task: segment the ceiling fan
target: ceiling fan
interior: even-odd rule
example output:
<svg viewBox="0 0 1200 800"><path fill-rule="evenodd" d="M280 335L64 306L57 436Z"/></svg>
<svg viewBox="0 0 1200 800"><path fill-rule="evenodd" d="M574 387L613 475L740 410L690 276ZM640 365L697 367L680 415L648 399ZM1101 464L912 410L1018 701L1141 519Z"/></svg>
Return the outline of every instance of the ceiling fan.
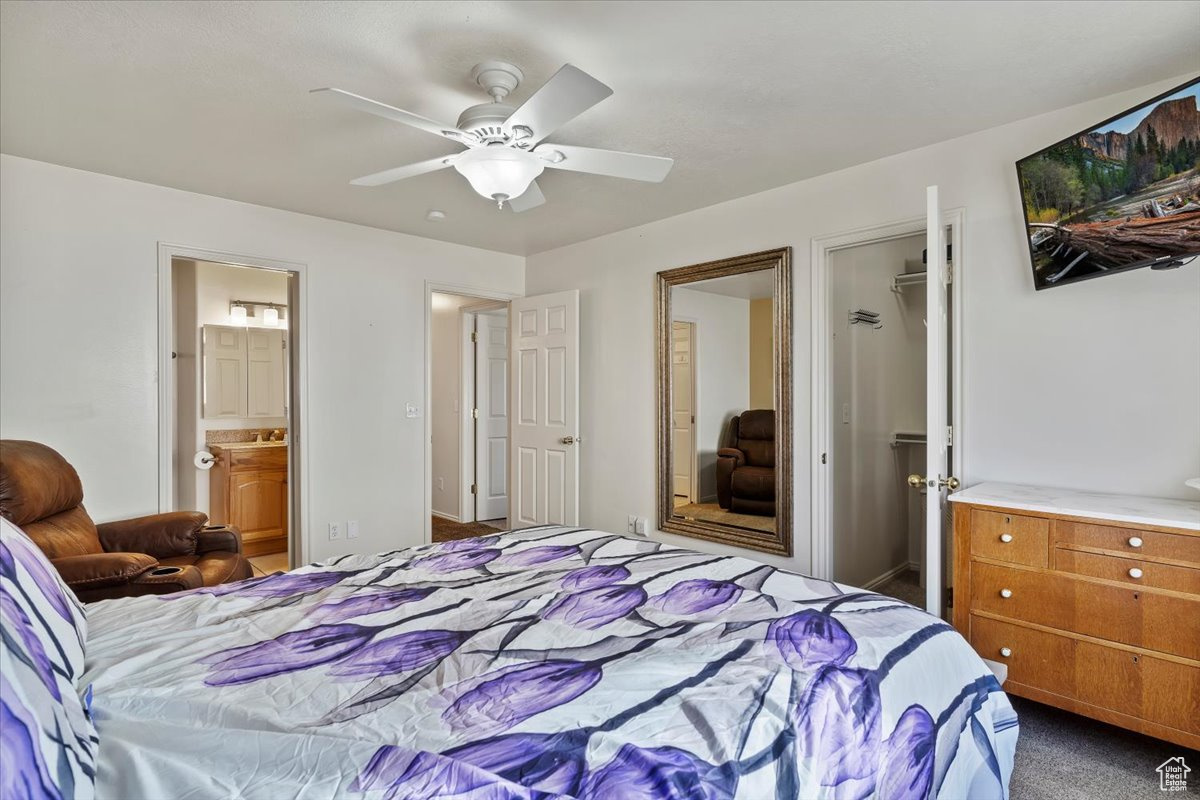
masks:
<svg viewBox="0 0 1200 800"><path fill-rule="evenodd" d="M465 151L375 173L350 181L354 185L377 186L453 166L479 194L496 202L499 209L506 203L517 213L542 205L546 200L535 181L545 167L651 182L662 182L672 167L673 159L543 142L545 137L612 94L612 89L571 64L566 64L517 109L503 102L525 77L519 68L503 61L487 61L473 67L471 78L492 97L492 101L467 108L453 127L337 88L312 89L337 99L356 109L433 133L467 147Z"/></svg>

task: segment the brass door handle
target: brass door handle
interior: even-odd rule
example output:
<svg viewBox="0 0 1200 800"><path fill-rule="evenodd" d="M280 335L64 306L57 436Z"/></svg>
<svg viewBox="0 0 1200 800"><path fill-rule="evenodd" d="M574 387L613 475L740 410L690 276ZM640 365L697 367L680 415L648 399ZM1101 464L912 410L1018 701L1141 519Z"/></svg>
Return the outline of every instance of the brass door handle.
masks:
<svg viewBox="0 0 1200 800"><path fill-rule="evenodd" d="M570 445L576 443L576 438L572 436L565 436L560 439L560 443L566 445Z"/></svg>
<svg viewBox="0 0 1200 800"><path fill-rule="evenodd" d="M945 479L938 478L937 483L938 488L947 488L953 491L960 487L960 481L955 477L950 477ZM912 474L907 477L907 482L910 487L919 489L927 484L927 479L918 474Z"/></svg>

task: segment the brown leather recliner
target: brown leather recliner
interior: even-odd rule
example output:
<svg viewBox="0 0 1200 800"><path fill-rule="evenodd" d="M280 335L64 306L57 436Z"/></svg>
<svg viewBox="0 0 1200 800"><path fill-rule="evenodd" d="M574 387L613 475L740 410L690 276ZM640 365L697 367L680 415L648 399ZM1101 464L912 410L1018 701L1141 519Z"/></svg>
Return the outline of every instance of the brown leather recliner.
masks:
<svg viewBox="0 0 1200 800"><path fill-rule="evenodd" d="M83 602L147 594L162 594L251 578L251 565L242 555L241 534L233 527L206 527L207 516L197 512L175 512L95 525L82 505L83 489L77 472L56 450L32 441L0 440L0 514L25 532L36 543Z"/></svg>
<svg viewBox="0 0 1200 800"><path fill-rule="evenodd" d="M730 446L719 449L716 470L718 503L721 508L735 512L763 516L774 516L776 512L775 449L775 414L773 410L748 410L732 420L729 435Z"/></svg>

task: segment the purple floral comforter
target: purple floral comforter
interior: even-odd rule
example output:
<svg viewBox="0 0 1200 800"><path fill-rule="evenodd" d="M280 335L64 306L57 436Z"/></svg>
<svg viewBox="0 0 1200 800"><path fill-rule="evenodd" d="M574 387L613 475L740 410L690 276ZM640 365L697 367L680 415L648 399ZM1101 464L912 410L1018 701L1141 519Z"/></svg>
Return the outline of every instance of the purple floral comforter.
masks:
<svg viewBox="0 0 1200 800"><path fill-rule="evenodd" d="M87 674L99 738L98 798L615 798L998 798L1006 796L1017 734L1016 716L992 674L959 635L938 619L891 598L800 576L741 558L711 556L642 539L558 527L527 530L370 556L344 557L288 573L178 595L107 601L88 608Z"/></svg>

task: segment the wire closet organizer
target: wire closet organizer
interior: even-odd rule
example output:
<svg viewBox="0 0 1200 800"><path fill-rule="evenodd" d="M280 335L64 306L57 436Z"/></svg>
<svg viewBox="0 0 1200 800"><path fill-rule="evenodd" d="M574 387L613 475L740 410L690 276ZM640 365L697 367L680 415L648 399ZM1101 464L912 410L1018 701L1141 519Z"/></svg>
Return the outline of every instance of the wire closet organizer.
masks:
<svg viewBox="0 0 1200 800"><path fill-rule="evenodd" d="M877 330L883 327L880 313L862 309L858 309L849 311L849 325L864 324L868 325L873 329Z"/></svg>

